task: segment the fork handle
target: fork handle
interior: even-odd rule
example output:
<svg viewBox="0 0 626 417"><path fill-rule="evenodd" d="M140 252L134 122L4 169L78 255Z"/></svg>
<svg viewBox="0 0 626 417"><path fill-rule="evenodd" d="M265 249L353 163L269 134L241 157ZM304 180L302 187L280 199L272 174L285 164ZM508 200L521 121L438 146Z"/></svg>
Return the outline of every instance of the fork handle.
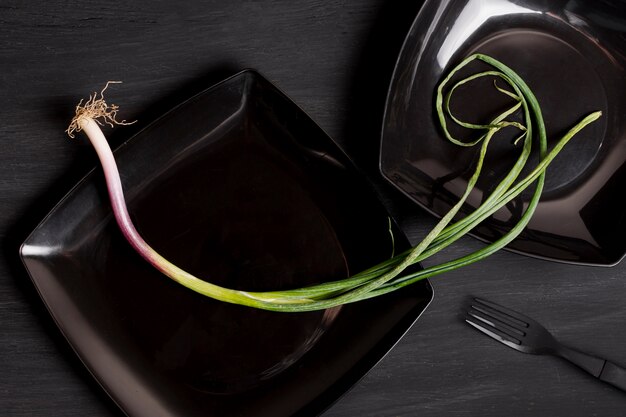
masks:
<svg viewBox="0 0 626 417"><path fill-rule="evenodd" d="M623 368L607 360L595 357L586 353L563 346L560 346L556 353L563 358L568 360L586 371L595 377L620 389L626 392L626 369Z"/></svg>
<svg viewBox="0 0 626 417"><path fill-rule="evenodd" d="M599 379L612 385L626 392L626 369L623 368L607 360L606 360L603 368L599 377Z"/></svg>
<svg viewBox="0 0 626 417"><path fill-rule="evenodd" d="M561 345L556 351L557 355L571 362L589 373L598 379L604 367L606 360L602 359L574 349Z"/></svg>

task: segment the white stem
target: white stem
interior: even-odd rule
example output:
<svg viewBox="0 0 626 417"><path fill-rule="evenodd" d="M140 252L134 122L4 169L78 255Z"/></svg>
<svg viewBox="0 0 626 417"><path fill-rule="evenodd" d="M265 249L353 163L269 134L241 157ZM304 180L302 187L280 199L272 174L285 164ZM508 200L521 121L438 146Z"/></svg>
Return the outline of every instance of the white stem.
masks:
<svg viewBox="0 0 626 417"><path fill-rule="evenodd" d="M85 132L96 152L103 168L108 191L112 206L113 213L118 224L125 237L134 248L145 258L151 262L155 261L150 256L153 251L137 231L130 218L125 201L119 173L112 151L105 136L97 123L92 118L86 117L82 117L78 122L81 129Z"/></svg>

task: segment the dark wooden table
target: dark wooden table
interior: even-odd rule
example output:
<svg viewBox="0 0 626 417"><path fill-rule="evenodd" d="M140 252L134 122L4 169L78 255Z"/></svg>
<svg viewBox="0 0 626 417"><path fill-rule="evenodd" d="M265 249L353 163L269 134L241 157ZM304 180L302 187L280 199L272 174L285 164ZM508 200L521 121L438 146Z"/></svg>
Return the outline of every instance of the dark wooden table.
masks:
<svg viewBox="0 0 626 417"><path fill-rule="evenodd" d="M52 322L18 258L18 246L45 214L97 162L91 148L68 140L63 131L72 114L75 101L107 80L125 80L110 96L124 104L124 116L148 122L183 99L242 68L255 68L276 84L309 113L368 174L411 239L416 241L433 225L433 219L409 203L382 181L377 170L377 151L385 95L397 53L421 3L377 0L335 1L307 0L250 0L102 2L3 0L0 4L0 236L3 245L0 266L0 414L6 416L113 416L121 414L83 367ZM461 307L470 295L480 295L527 312L542 322L564 341L626 366L626 263L610 268L568 266L501 252L485 261L433 280L435 300L422 317L391 353L352 390L325 414L330 417L351 416L626 416L626 394L598 382L561 360L515 353L470 329L462 320ZM464 253L482 244L468 237L450 251L450 255ZM116 130L111 139L114 146L135 133L140 125Z"/></svg>

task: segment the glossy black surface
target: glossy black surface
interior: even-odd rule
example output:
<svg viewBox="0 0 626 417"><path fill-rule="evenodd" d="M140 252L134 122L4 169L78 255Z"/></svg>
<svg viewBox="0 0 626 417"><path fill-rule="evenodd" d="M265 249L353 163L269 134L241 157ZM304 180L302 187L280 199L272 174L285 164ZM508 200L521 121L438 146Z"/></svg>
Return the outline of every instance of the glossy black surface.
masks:
<svg viewBox="0 0 626 417"><path fill-rule="evenodd" d="M74 350L115 402L130 416L268 416L313 415L326 408L379 361L413 323L432 298L432 289L426 281L385 297L319 312L291 314L269 312L216 302L178 286L148 265L126 244L113 221L100 168L95 170L70 192L27 239L21 250L22 258L44 302ZM348 276L390 256L389 217L372 190L341 150L295 105L257 73L246 70L176 107L121 146L116 154L131 214L140 232L155 249L186 270L225 286L253 290L291 288ZM394 224L396 251L408 247L408 242Z"/></svg>
<svg viewBox="0 0 626 417"><path fill-rule="evenodd" d="M549 146L585 115L595 110L603 110L603 118L579 133L549 167L542 199L529 226L508 248L513 251L545 259L591 265L614 265L626 254L626 207L622 192L626 179L626 2L464 0L460 1L427 1L410 29L399 57L388 95L382 137L380 164L383 175L400 190L428 211L441 216L457 201L469 177L476 149L462 149L444 140L435 121L434 92L444 73L470 53L480 52L493 56L518 72L538 97L546 123ZM511 145L511 138L504 135L492 145L482 179L468 200L464 212L474 209L508 169L519 151ZM483 120L504 105L503 97L485 81L460 90L452 106L464 120ZM530 194L526 192L475 230L473 235L491 242L503 235L519 218ZM474 71L487 67L478 63L470 68Z"/></svg>

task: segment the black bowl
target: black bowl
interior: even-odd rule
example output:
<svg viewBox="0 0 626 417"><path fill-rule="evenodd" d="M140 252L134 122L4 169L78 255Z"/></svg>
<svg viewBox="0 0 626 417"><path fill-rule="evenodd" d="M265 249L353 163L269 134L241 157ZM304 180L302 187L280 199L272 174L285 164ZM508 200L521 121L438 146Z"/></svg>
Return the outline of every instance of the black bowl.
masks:
<svg viewBox="0 0 626 417"><path fill-rule="evenodd" d="M477 51L490 55L515 69L529 85L539 100L546 123L549 145L587 114L602 109L603 116L576 136L549 167L542 199L528 228L507 248L516 252L549 260L592 265L614 265L626 255L626 211L623 191L626 183L626 1L584 1L492 0L431 1L427 0L407 36L396 66L386 104L381 148L380 165L383 175L400 190L425 209L438 216L443 215L459 198L471 173L476 149L461 149L445 140L439 129L434 108L435 89L445 74L465 57ZM463 209L464 214L470 212L509 169L518 152L507 138L499 138L492 145L482 178ZM467 121L487 115L503 104L500 95L486 82L460 91L454 103ZM517 223L530 194L526 193L500 211L473 232L474 236L486 241L495 241ZM478 64L471 67L476 71L487 67Z"/></svg>
<svg viewBox="0 0 626 417"><path fill-rule="evenodd" d="M183 415L188 416L262 416L313 415L327 407L369 370L402 336L430 302L433 293L427 281L380 298L323 311L297 314L268 312L214 301L184 288L158 273L129 248L113 221L101 169L94 170L67 195L25 241L20 253L35 285L63 334L103 388L129 416ZM392 256L388 213L351 162L311 119L259 74L247 70L194 97L170 111L115 151L132 217L142 235L159 252L193 274L232 288L256 290L285 289L342 278ZM410 246L400 230L393 224L396 252Z"/></svg>

